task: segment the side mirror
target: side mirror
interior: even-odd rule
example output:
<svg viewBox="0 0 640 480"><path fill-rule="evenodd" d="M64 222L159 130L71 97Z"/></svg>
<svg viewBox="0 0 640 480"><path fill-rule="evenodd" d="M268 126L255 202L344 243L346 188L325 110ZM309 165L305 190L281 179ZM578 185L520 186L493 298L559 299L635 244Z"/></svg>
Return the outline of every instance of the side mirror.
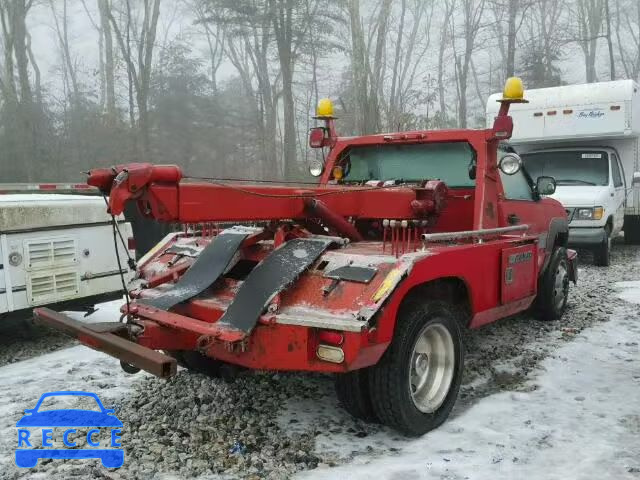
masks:
<svg viewBox="0 0 640 480"><path fill-rule="evenodd" d="M507 175L513 175L517 173L521 170L522 166L522 160L520 156L515 153L507 153L501 157L499 161L498 166L503 173Z"/></svg>
<svg viewBox="0 0 640 480"><path fill-rule="evenodd" d="M317 177L321 176L324 170L324 165L322 162L316 161L311 161L309 165L309 172L313 177Z"/></svg>
<svg viewBox="0 0 640 480"><path fill-rule="evenodd" d="M634 172L632 178L632 186L640 186L640 171L638 172Z"/></svg>
<svg viewBox="0 0 640 480"><path fill-rule="evenodd" d="M536 181L536 192L540 195L552 195L556 190L556 182L554 178L549 176L539 176Z"/></svg>

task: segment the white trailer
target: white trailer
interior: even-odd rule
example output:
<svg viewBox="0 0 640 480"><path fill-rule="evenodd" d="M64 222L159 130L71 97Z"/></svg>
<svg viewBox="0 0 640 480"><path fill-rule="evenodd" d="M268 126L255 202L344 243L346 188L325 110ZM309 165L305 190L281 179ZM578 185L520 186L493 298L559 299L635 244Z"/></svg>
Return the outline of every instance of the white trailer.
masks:
<svg viewBox="0 0 640 480"><path fill-rule="evenodd" d="M522 157L526 170L534 177L542 175L554 176L558 185L554 197L566 207L570 222L569 245L593 249L596 264L608 266L612 238L624 229L626 243L640 244L640 90L632 79L607 82L527 90L525 96L529 103L512 105L510 113L514 121L513 136L509 142ZM492 124L499 105L496 101L502 94L493 94L487 102L487 123Z"/></svg>
<svg viewBox="0 0 640 480"><path fill-rule="evenodd" d="M96 196L44 193L0 193L0 320L9 317L12 312L23 315L36 306L48 304L63 304L70 308L89 309L97 302L122 296L121 272L129 282L133 275L127 264L128 256L135 257L131 226L121 216L117 220L124 242L118 236L120 267L116 257L111 219L107 212L103 197ZM0 184L0 192L27 190L45 191L56 189L54 184L31 188L18 185Z"/></svg>

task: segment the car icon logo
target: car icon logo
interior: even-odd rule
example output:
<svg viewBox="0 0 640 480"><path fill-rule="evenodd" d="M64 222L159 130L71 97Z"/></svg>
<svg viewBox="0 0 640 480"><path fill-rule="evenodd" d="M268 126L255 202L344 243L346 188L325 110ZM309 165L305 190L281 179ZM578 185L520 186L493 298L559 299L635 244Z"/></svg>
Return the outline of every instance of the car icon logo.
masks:
<svg viewBox="0 0 640 480"><path fill-rule="evenodd" d="M100 459L105 468L120 468L124 462L124 450L119 443L122 423L115 415L115 410L105 408L95 393L79 391L58 391L43 394L34 408L25 410L25 415L17 422L18 432L18 447L15 452L15 462L18 467L29 468L35 467L39 459ZM52 397L81 397L94 400L98 410L88 409L41 409L43 402ZM54 430L63 432L59 437L66 448L53 448ZM78 447L78 442L81 438L77 429L87 429L85 437L88 448ZM109 430L108 442L104 442L99 437L104 430ZM41 443L35 434L29 428L41 428Z"/></svg>

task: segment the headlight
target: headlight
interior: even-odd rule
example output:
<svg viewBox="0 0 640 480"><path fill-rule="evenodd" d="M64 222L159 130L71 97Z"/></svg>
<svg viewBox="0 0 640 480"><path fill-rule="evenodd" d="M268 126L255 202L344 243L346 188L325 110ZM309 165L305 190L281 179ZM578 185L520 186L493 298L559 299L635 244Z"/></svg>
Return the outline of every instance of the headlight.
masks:
<svg viewBox="0 0 640 480"><path fill-rule="evenodd" d="M602 219L604 211L603 207L597 206L599 207L587 208L581 208L577 209L576 214L576 220L598 220Z"/></svg>

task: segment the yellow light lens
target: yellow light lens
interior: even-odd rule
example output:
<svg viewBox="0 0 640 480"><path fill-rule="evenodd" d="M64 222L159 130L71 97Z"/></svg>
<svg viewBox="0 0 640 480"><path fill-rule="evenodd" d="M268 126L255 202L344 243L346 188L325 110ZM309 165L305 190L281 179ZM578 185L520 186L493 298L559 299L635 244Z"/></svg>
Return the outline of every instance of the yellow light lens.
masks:
<svg viewBox="0 0 640 480"><path fill-rule="evenodd" d="M341 166L335 166L332 171L333 177L336 180L340 180L343 178L344 174L343 170Z"/></svg>
<svg viewBox="0 0 640 480"><path fill-rule="evenodd" d="M331 100L327 98L324 98L319 100L316 111L316 117L333 117L334 110Z"/></svg>
<svg viewBox="0 0 640 480"><path fill-rule="evenodd" d="M524 96L524 89L522 80L518 77L511 77L506 80L503 95L503 100L522 100Z"/></svg>
<svg viewBox="0 0 640 480"><path fill-rule="evenodd" d="M603 207L595 207L593 213L593 218L594 220L598 220L602 219L604 214L604 210Z"/></svg>
<svg viewBox="0 0 640 480"><path fill-rule="evenodd" d="M403 274L402 270L394 269L389 272L374 295L373 294L372 301L377 304L383 297L397 285Z"/></svg>

